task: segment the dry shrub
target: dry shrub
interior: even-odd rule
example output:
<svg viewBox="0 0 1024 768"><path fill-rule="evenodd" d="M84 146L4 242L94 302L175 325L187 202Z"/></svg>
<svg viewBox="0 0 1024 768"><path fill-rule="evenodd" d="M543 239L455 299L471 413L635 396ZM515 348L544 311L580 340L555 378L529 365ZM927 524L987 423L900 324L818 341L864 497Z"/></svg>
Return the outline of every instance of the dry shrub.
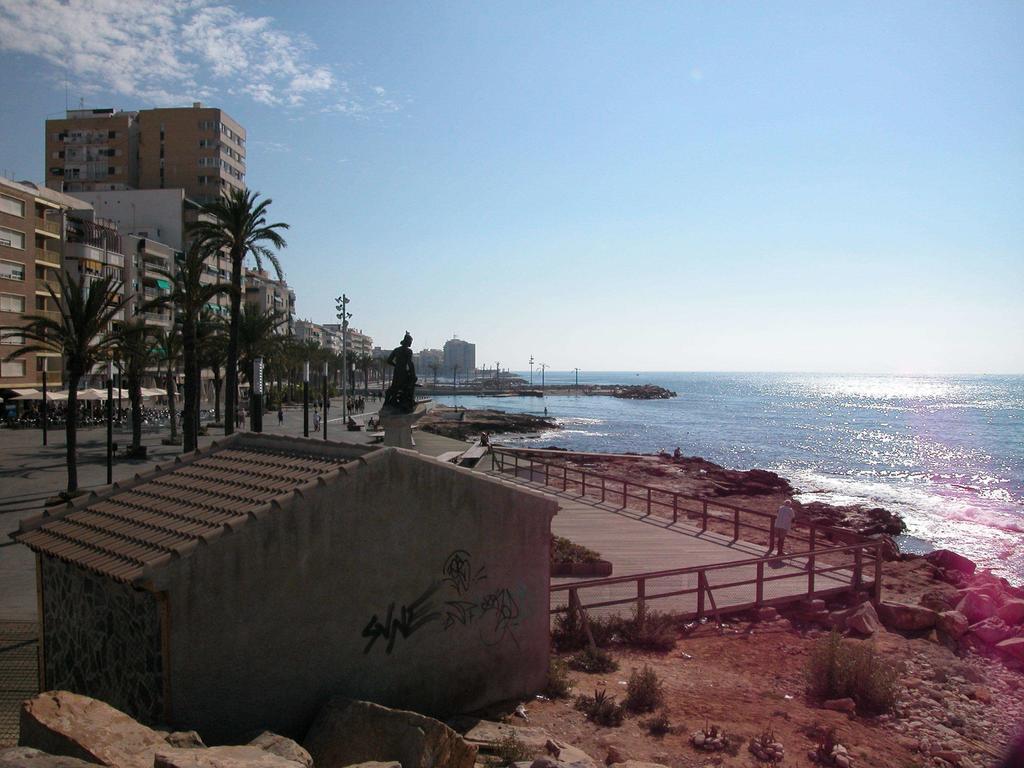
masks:
<svg viewBox="0 0 1024 768"><path fill-rule="evenodd" d="M568 665L571 669L588 673L605 673L617 670L619 665L608 653L599 649L595 650L587 646L586 648L569 658Z"/></svg>
<svg viewBox="0 0 1024 768"><path fill-rule="evenodd" d="M594 723L609 727L616 727L622 724L625 714L624 708L616 702L616 698L607 694L606 689L596 689L593 696L581 696L577 698L575 705L576 709L583 712Z"/></svg>
<svg viewBox="0 0 1024 768"><path fill-rule="evenodd" d="M549 672L547 684L545 690L545 695L551 699L561 699L568 698L571 687L568 675L568 668L565 662L555 657L551 657L549 664Z"/></svg>
<svg viewBox="0 0 1024 768"><path fill-rule="evenodd" d="M845 640L835 630L830 635L819 639L812 648L806 671L808 689L811 694L822 699L851 698L857 703L857 711L862 714L875 714L891 711L895 705L897 690L897 671L878 655L872 642Z"/></svg>
<svg viewBox="0 0 1024 768"><path fill-rule="evenodd" d="M627 684L627 694L624 704L629 711L640 713L653 711L664 703L664 696L662 683L653 669L645 664L641 671L633 670Z"/></svg>

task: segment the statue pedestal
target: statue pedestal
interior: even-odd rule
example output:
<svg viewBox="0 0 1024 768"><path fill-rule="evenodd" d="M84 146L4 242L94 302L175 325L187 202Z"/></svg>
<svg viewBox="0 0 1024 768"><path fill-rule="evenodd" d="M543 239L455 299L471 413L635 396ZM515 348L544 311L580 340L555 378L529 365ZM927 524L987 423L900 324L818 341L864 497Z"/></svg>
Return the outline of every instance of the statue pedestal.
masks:
<svg viewBox="0 0 1024 768"><path fill-rule="evenodd" d="M386 446L414 449L415 445L412 435L412 427L427 411L429 400L418 401L414 410L408 413L394 412L388 407L380 411L379 422L385 433L383 443Z"/></svg>

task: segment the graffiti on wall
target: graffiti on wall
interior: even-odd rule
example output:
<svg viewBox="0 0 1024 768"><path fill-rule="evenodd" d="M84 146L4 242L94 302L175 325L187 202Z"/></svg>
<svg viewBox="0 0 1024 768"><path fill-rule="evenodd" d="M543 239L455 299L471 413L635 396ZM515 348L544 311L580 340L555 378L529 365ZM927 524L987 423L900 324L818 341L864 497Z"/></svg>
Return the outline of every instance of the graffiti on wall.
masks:
<svg viewBox="0 0 1024 768"><path fill-rule="evenodd" d="M363 654L369 654L379 639L387 642L383 645L386 654L391 654L399 637L405 640L427 624L439 622L443 631L475 629L484 645L492 646L507 640L519 647L518 630L523 616L519 605L526 588L516 590L520 599L506 586L488 590L486 564L475 567L470 552L460 549L454 551L445 559L440 573L417 599L396 609L397 600L390 603L381 621L379 614L374 614L362 630L362 637L368 638Z"/></svg>

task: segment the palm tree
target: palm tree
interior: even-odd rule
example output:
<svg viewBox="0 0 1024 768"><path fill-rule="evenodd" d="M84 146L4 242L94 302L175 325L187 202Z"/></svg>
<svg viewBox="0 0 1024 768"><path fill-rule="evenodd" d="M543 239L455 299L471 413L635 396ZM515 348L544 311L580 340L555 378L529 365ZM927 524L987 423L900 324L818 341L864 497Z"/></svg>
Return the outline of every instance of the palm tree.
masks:
<svg viewBox="0 0 1024 768"><path fill-rule="evenodd" d="M113 356L115 341L108 329L115 318L123 309L126 299L122 292L122 283L111 277L97 279L72 277L69 273L61 272L57 277L60 290L59 296L51 285L46 286L51 298L59 308L60 318L56 319L41 315L29 315L27 325L3 336L20 336L28 343L6 359L30 353L59 353L63 356L65 369L68 375L68 392L66 430L67 496L74 494L78 491L77 464L77 392L80 381L98 363Z"/></svg>
<svg viewBox="0 0 1024 768"><path fill-rule="evenodd" d="M201 378L200 358L197 349L204 310L207 318L212 316L206 306L217 296L231 292L230 286L222 283L202 283L202 277L205 273L205 263L212 253L198 242L193 242L173 276L167 275L173 284L170 293L147 304L152 305L173 303L177 310L177 318L180 323L184 370L183 441L183 451L188 452L197 449ZM176 429L172 425L172 439Z"/></svg>
<svg viewBox="0 0 1024 768"><path fill-rule="evenodd" d="M231 287L231 308L226 367L227 371L227 387L225 406L229 418L225 420L225 435L234 432L238 378L239 346L239 328L243 290L242 281L242 266L246 256L253 255L258 268L262 269L263 258L267 258L274 267L279 279L284 277L277 256L263 244L268 243L278 249L285 247L286 243L277 230L289 229L289 225L285 223L266 224L266 214L272 199L258 200L258 192L233 188L225 197L204 205L200 214L211 220L201 220L191 227L190 231L202 246L211 250L226 250L232 262Z"/></svg>
<svg viewBox="0 0 1024 768"><path fill-rule="evenodd" d="M246 303L241 313L239 327L239 364L251 389L253 382L253 366L256 358L262 358L266 361L276 357L285 338L277 334L276 330L286 322L286 317L273 308L263 313L255 303Z"/></svg>
<svg viewBox="0 0 1024 768"><path fill-rule="evenodd" d="M441 367L436 361L429 363L427 367L433 372L434 385L434 389L436 393L437 387L437 379L438 373Z"/></svg>
<svg viewBox="0 0 1024 768"><path fill-rule="evenodd" d="M197 366L199 371L209 369L213 375L214 401L214 424L221 424L221 393L223 381L222 372L226 363L227 351L227 325L222 318L214 314L208 309L202 309L196 328Z"/></svg>
<svg viewBox="0 0 1024 768"><path fill-rule="evenodd" d="M147 327L140 317L118 325L112 333L122 364L122 372L127 378L131 408L132 440L129 456L141 456L144 451L141 443L142 433L142 381L147 369L154 366L159 362L160 356L155 349L151 328Z"/></svg>
<svg viewBox="0 0 1024 768"><path fill-rule="evenodd" d="M357 358L357 368L362 371L364 380L364 395L368 397L369 395L369 372L374 366L374 358L368 353L362 353Z"/></svg>
<svg viewBox="0 0 1024 768"><path fill-rule="evenodd" d="M170 422L170 443L175 446L178 442L177 417L175 403L175 375L182 358L183 346L181 327L176 324L169 329L155 329L152 335L159 363L165 365L165 384ZM187 422L188 414L184 414Z"/></svg>

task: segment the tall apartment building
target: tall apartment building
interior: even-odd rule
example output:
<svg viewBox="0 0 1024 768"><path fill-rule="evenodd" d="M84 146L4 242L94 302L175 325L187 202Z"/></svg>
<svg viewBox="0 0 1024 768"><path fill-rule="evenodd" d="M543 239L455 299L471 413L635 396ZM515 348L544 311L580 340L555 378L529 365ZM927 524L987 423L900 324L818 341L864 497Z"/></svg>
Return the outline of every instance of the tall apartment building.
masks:
<svg viewBox="0 0 1024 768"><path fill-rule="evenodd" d="M455 371L456 367L458 372L466 377L472 376L476 370L475 349L476 345L454 337L443 345L444 367L445 371L449 373Z"/></svg>
<svg viewBox="0 0 1024 768"><path fill-rule="evenodd" d="M58 308L48 290L51 286L59 298L59 286L55 278L63 266L65 218L69 210L87 208L86 204L69 196L25 182L15 182L0 178L0 328L6 333L24 325L26 314L49 313L51 317L58 318ZM48 373L50 382L60 382L63 361L59 355L30 353L0 364L0 389L33 388L41 386L44 367ZM24 344L23 339L16 336L0 340L0 358L6 358L15 348Z"/></svg>
<svg viewBox="0 0 1024 768"><path fill-rule="evenodd" d="M274 309L286 320L277 329L277 334L290 335L293 331L295 307L295 293L284 280L272 279L266 271L246 269L244 274L245 296L244 301L256 305L263 313Z"/></svg>
<svg viewBox="0 0 1024 768"><path fill-rule="evenodd" d="M347 331L347 346L348 352L354 358L363 355L371 355L373 348L373 338L358 329L349 327ZM337 335L338 343L338 352L341 351L341 343L342 327L340 323L323 324L323 328Z"/></svg>
<svg viewBox="0 0 1024 768"><path fill-rule="evenodd" d="M184 189L186 197L201 203L216 199L230 188L245 188L245 129L221 109L204 106L197 101L191 108L160 108L130 112L108 109L67 111L65 118L46 120L46 186L69 192L133 189Z"/></svg>

